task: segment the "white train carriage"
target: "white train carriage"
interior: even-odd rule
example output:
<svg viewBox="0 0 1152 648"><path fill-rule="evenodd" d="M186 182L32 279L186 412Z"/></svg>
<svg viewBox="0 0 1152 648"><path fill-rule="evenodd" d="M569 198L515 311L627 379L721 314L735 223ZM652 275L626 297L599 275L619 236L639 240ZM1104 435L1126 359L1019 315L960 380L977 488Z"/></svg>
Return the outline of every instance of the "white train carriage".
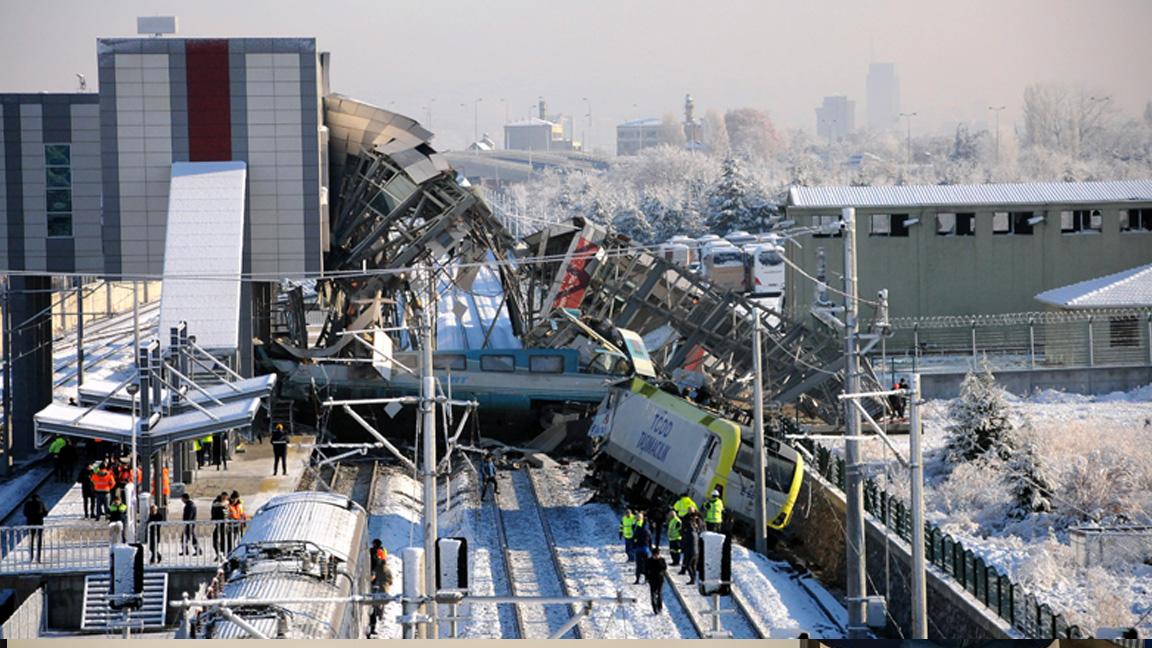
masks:
<svg viewBox="0 0 1152 648"><path fill-rule="evenodd" d="M215 597L222 599L259 599L269 602L232 608L230 613L269 638L306 639L358 638L364 636L361 627L362 606L336 601L305 603L282 603L284 599L345 597L369 593L369 558L367 548L367 515L362 507L345 496L333 493L300 492L276 496L259 509L248 523L237 546L229 555L225 570L225 578ZM252 633L231 620L218 608L209 608L196 616L191 636L218 639L252 638Z"/></svg>

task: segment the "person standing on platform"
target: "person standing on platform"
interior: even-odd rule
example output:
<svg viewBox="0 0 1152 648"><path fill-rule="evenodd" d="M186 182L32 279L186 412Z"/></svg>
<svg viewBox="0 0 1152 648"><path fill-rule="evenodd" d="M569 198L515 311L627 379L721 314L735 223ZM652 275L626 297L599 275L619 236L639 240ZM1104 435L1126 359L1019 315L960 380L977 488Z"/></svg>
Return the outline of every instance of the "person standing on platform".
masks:
<svg viewBox="0 0 1152 648"><path fill-rule="evenodd" d="M276 423L271 436L271 444L273 451L274 461L273 476L277 475L278 467L282 467L284 476L287 472L286 462L289 439L283 423Z"/></svg>
<svg viewBox="0 0 1152 648"><path fill-rule="evenodd" d="M669 546L669 551L672 561L672 566L679 566L680 562L681 549L682 529L683 522L674 508L670 508L667 526L667 530Z"/></svg>
<svg viewBox="0 0 1152 648"><path fill-rule="evenodd" d="M202 555L195 532L195 522L197 518L197 508L195 503L187 492L181 494L181 499L183 503L182 518L184 524L182 528L180 556L189 554L189 545L190 543L196 556Z"/></svg>
<svg viewBox="0 0 1152 648"><path fill-rule="evenodd" d="M48 512L38 493L33 492L22 508L26 526L33 527L29 532L29 539L30 561L40 562L42 557L43 529L44 522Z"/></svg>
<svg viewBox="0 0 1152 648"><path fill-rule="evenodd" d="M650 598L654 615L661 614L663 607L662 595L667 571L667 564L657 546L652 551L651 557L646 560L646 576L650 591Z"/></svg>
<svg viewBox="0 0 1152 648"><path fill-rule="evenodd" d="M637 515L633 538L633 552L636 564L635 569L635 584L639 584L641 579L646 577L645 567L647 558L651 555L652 543L652 537L643 513Z"/></svg>

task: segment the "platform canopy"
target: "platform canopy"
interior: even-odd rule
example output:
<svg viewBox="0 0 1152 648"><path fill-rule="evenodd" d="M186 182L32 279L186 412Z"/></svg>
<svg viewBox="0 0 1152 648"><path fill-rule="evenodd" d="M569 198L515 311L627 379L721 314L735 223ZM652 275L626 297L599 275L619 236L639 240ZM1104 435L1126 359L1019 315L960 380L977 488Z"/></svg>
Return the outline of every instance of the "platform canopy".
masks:
<svg viewBox="0 0 1152 648"><path fill-rule="evenodd" d="M206 408L210 415L196 409L158 419L152 429L138 435L137 442L145 451L179 441L187 441L234 429L243 429L249 427L260 406L259 398L249 398ZM127 444L131 442L134 417L129 413L95 409L89 412L87 407L53 403L43 409L34 416L37 446L44 445L54 434L77 438L98 439L115 443Z"/></svg>
<svg viewBox="0 0 1152 648"><path fill-rule="evenodd" d="M235 353L239 345L242 264L244 246L246 162L177 162L172 164L159 327L162 348L168 348L168 330L182 322L187 322L189 329L196 332L198 346L212 353L226 356Z"/></svg>
<svg viewBox="0 0 1152 648"><path fill-rule="evenodd" d="M1152 263L1117 273L1061 287L1040 293L1035 297L1038 301L1065 309L1119 309L1152 307Z"/></svg>
<svg viewBox="0 0 1152 648"><path fill-rule="evenodd" d="M202 386L203 392L191 387L187 388L183 398L176 403L175 410L180 411L195 409L191 402L206 408L216 404L212 399L225 403L269 396L274 388L277 380L276 374L268 374L233 382ZM96 379L88 379L79 388L79 400L81 405L88 406L104 402L106 407L129 410L132 404L132 398L125 387L115 390L121 384L115 381ZM170 391L166 388L161 388L162 403L170 403Z"/></svg>

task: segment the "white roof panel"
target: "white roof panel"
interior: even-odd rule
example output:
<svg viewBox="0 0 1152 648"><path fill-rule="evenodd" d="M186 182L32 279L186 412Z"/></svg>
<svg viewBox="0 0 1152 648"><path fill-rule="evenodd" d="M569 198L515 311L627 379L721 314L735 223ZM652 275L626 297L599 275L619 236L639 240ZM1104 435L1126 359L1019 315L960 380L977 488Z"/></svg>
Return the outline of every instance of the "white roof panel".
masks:
<svg viewBox="0 0 1152 648"><path fill-rule="evenodd" d="M789 194L789 206L804 208L821 208L838 209L846 207L869 208L886 207L973 206L1028 205L1097 203L1152 202L1152 179L1141 180L1068 183L1064 182L968 185L936 185L791 187Z"/></svg>
<svg viewBox="0 0 1152 648"><path fill-rule="evenodd" d="M214 353L231 354L238 348L245 207L246 163L239 161L227 162L173 162L168 214L159 332L162 345L167 348L168 330L182 322L187 322L189 333L196 336L198 345Z"/></svg>
<svg viewBox="0 0 1152 648"><path fill-rule="evenodd" d="M1047 291L1036 295L1036 300L1068 309L1099 309L1152 307L1152 264Z"/></svg>

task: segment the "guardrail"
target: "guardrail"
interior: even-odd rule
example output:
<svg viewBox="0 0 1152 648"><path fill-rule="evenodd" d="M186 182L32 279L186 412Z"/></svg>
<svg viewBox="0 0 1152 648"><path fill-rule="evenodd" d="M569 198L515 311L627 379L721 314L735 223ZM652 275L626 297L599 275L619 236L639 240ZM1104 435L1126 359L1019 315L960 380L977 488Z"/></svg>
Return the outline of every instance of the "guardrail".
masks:
<svg viewBox="0 0 1152 648"><path fill-rule="evenodd" d="M987 563L969 549L959 540L944 532L933 523L925 522L925 542L926 560L939 569L998 616L1029 638L1044 639L1085 638L1079 627L1068 623L1065 617L1026 591L999 569ZM910 511L904 501L881 488L874 480L867 479L864 486L864 508L881 524L907 542L911 543L912 531ZM810 467L841 492L845 489L845 460L815 441L806 440L799 442L816 458Z"/></svg>
<svg viewBox="0 0 1152 648"><path fill-rule="evenodd" d="M109 569L110 546L123 540L121 524L71 522L39 526L0 527L0 576L45 573L88 572ZM157 522L146 524L142 540L146 568L168 569L173 568L197 569L216 567L238 542L243 532L243 522L199 520L191 523L180 521Z"/></svg>

